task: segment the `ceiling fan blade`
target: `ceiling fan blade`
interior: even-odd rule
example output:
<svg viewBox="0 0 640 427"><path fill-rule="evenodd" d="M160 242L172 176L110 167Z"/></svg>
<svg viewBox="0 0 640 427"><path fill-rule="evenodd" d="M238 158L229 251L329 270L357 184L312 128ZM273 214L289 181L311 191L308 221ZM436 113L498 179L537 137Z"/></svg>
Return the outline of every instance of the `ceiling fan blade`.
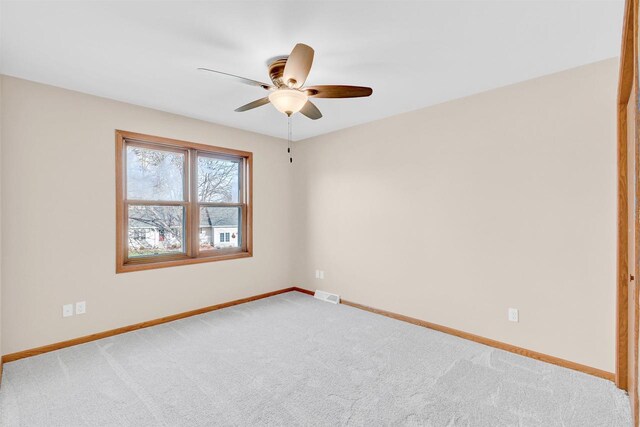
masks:
<svg viewBox="0 0 640 427"><path fill-rule="evenodd" d="M264 97L264 98L259 99L242 106L234 110L237 112L242 112L256 108L269 103L270 102L268 97Z"/></svg>
<svg viewBox="0 0 640 427"><path fill-rule="evenodd" d="M306 103L300 111L300 113L313 120L316 120L322 117L322 113L320 111L311 101L307 101Z"/></svg>
<svg viewBox="0 0 640 427"><path fill-rule="evenodd" d="M293 88L300 88L306 80L312 65L314 54L314 50L310 47L304 44L298 43L293 49L287 60L283 73L283 80L286 85Z"/></svg>
<svg viewBox="0 0 640 427"><path fill-rule="evenodd" d="M322 98L344 98L365 97L369 96L373 93L372 89L368 87L337 85L320 85L316 86L311 86L304 89L309 97Z"/></svg>
<svg viewBox="0 0 640 427"><path fill-rule="evenodd" d="M206 68L198 68L198 70L211 72L219 74L228 77L232 78L244 84L260 87L264 89L269 90L274 88L272 85L254 80L235 75L219 71Z"/></svg>

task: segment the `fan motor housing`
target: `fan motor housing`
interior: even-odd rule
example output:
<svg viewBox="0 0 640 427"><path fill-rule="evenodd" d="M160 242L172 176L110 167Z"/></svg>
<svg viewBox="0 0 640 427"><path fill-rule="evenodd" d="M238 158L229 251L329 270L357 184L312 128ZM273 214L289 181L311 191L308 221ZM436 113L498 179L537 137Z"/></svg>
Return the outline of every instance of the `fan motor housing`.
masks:
<svg viewBox="0 0 640 427"><path fill-rule="evenodd" d="M268 67L269 74L270 78L275 86L279 88L285 86L286 86L282 78L285 66L287 61L287 57L280 57L271 62Z"/></svg>

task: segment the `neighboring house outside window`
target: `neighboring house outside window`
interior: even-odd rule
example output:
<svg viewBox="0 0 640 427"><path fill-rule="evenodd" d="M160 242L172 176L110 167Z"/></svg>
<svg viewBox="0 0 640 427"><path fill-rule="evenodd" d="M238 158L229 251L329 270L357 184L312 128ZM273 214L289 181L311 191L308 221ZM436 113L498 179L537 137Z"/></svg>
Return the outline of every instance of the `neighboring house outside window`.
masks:
<svg viewBox="0 0 640 427"><path fill-rule="evenodd" d="M147 228L137 228L133 227L132 229L133 235L133 239L139 241L146 240L147 236Z"/></svg>

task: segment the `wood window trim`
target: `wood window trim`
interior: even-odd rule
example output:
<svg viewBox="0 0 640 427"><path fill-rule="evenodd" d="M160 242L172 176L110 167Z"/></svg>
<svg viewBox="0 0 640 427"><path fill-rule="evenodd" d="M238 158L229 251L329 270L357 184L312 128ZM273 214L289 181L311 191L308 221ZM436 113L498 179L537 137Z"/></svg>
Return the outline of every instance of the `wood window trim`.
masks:
<svg viewBox="0 0 640 427"><path fill-rule="evenodd" d="M115 130L116 152L116 273L120 273L235 259L253 257L253 153L244 151L173 139L120 130ZM240 204L242 219L240 224L243 243L241 248L223 249L212 251L200 251L197 237L199 210L199 204L196 187L188 184L197 181L197 155L185 156L186 176L184 192L189 195L184 201L170 202L162 201L154 202L140 200L140 204L181 205L185 206L185 233L191 237L185 240L185 253L173 255L160 255L150 259L127 260L127 225L125 183L126 178L125 163L125 146L129 144L157 149L159 144L163 148L171 151L191 153L200 151L206 153L243 159L241 179L247 181L240 184L244 190ZM216 203L203 203L208 206Z"/></svg>
<svg viewBox="0 0 640 427"><path fill-rule="evenodd" d="M638 22L639 0L626 0L619 71L617 106L617 179L618 183L617 220L617 281L616 316L616 384L619 388L629 391L633 424L639 426L638 377L638 344L640 308L638 305L637 294L633 291L638 289L638 265L629 265L629 247L632 243L636 248L636 259L640 240L639 232L640 228L636 217L634 242L629 242L629 217L628 212L632 209L637 211L638 207L635 200L628 200L628 176L634 171L629 169L631 159L637 178L640 164L640 146L637 133L630 141L628 137L627 108L632 95L637 103L638 67ZM628 144L635 144L635 159L628 158ZM629 313L633 313L634 324L629 324ZM630 286L630 275L635 276L634 285ZM640 187L636 187L635 191L637 200Z"/></svg>

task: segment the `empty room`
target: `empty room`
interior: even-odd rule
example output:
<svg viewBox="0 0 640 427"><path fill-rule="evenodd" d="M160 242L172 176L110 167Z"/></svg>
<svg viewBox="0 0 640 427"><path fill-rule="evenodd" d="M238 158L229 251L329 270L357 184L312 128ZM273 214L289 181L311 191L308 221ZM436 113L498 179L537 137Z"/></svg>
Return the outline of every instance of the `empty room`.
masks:
<svg viewBox="0 0 640 427"><path fill-rule="evenodd" d="M640 236L640 159L638 77L638 0L320 1L0 0L0 427L163 426L533 426L626 427L639 425L638 392Z"/></svg>

